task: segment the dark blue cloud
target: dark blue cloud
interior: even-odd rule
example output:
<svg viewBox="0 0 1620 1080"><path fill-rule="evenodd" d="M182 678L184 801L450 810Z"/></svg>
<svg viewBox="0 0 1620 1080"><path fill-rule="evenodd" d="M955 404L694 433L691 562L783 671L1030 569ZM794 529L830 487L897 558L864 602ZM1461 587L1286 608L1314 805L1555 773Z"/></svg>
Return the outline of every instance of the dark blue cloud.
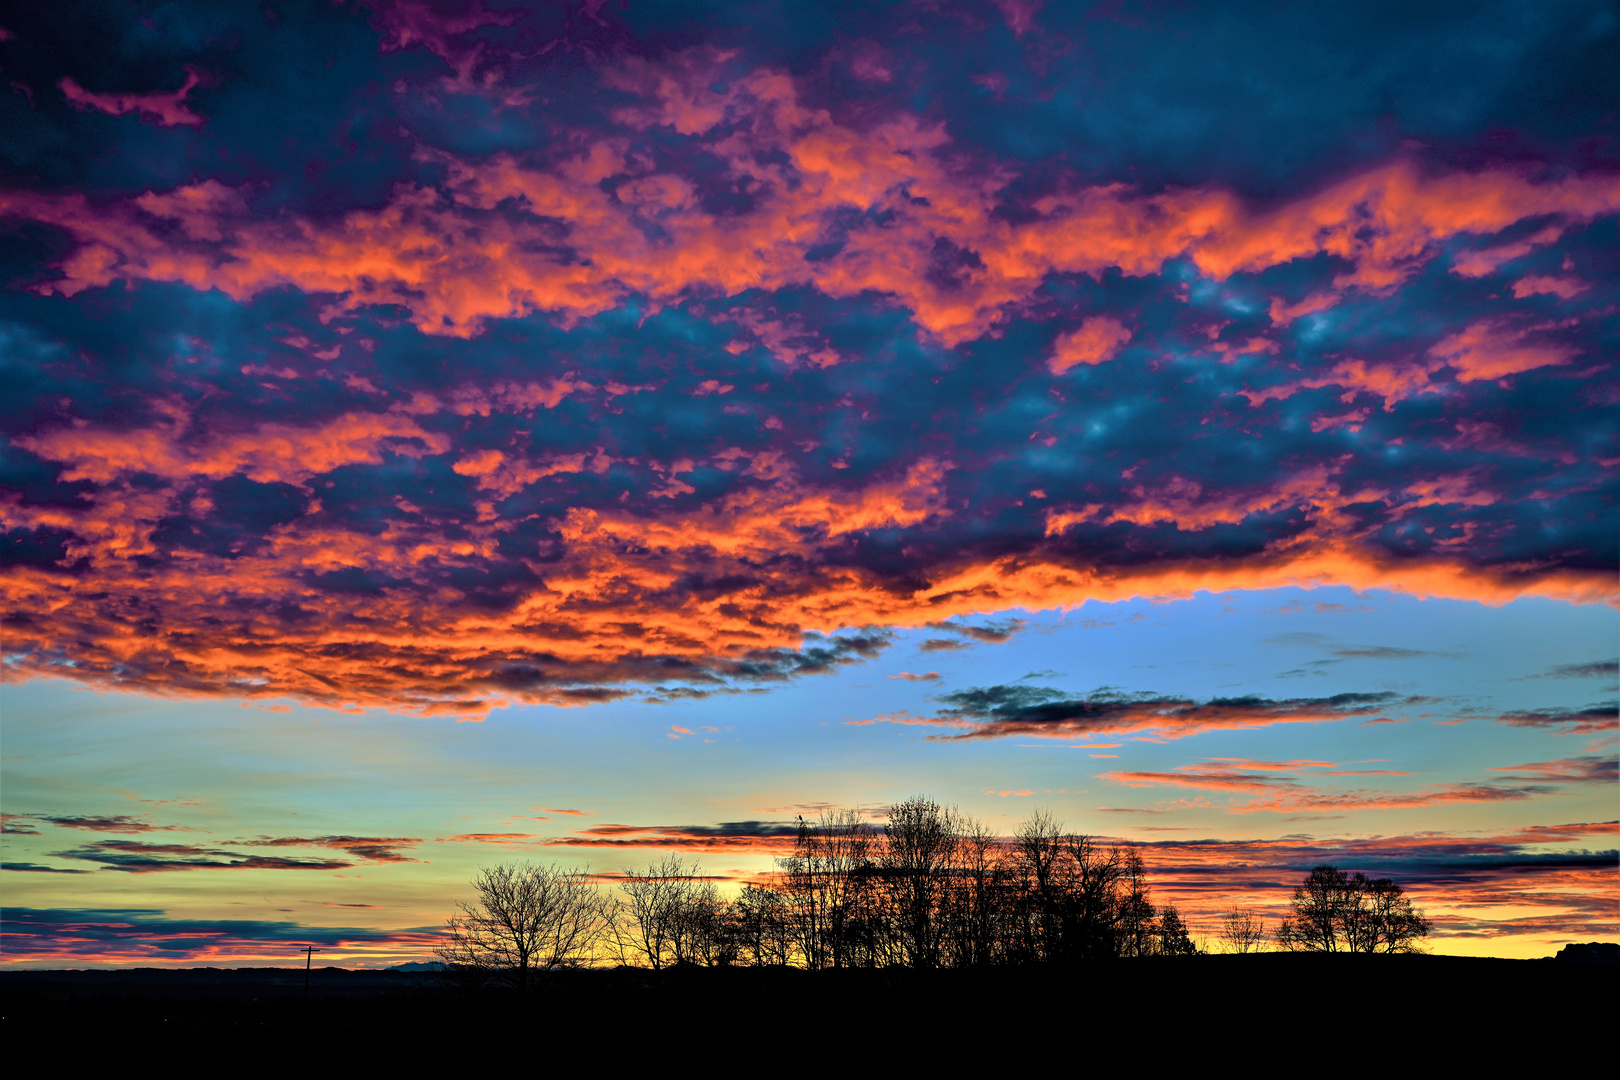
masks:
<svg viewBox="0 0 1620 1080"><path fill-rule="evenodd" d="M205 920L169 918L162 908L67 909L7 907L3 911L3 935L8 955L19 958L40 954L57 957L65 953L92 959L178 959L192 954L216 952L221 946L296 944L332 947L365 943L386 943L399 935L364 928L304 926L293 922L269 920Z"/></svg>
<svg viewBox="0 0 1620 1080"><path fill-rule="evenodd" d="M246 855L228 850L189 844L158 844L139 841L106 840L51 854L58 857L99 863L101 869L140 873L228 869L243 870L330 870L343 869L354 864L340 859Z"/></svg>
<svg viewBox="0 0 1620 1080"><path fill-rule="evenodd" d="M1344 693L1318 698L1269 699L1256 695L1213 698L1206 702L1145 692L1125 693L1106 687L1083 696L1043 686L1013 684L970 688L937 696L943 706L937 719L928 722L967 728L963 733L939 737L949 739L976 739L1015 736L1080 737L1151 731L1170 738L1226 728L1245 728L1279 723L1316 722L1370 716L1415 703L1418 699L1403 700L1394 692Z"/></svg>

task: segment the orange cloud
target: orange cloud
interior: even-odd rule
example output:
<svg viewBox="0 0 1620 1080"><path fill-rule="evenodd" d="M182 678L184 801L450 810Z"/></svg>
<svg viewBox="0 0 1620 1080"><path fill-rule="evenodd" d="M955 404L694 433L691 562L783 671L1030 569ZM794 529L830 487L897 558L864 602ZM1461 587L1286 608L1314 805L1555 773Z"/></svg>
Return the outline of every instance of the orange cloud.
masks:
<svg viewBox="0 0 1620 1080"><path fill-rule="evenodd" d="M1462 331L1447 337L1430 349L1428 353L1454 369L1458 382L1498 378L1541 367L1567 364L1576 352L1560 345L1525 343L1530 331L1514 331L1486 321L1473 323Z"/></svg>
<svg viewBox="0 0 1620 1080"><path fill-rule="evenodd" d="M41 457L67 465L62 475L69 480L86 479L106 483L131 472L145 472L176 480L196 478L219 479L239 472L255 481L297 483L348 464L381 464L384 452L410 457L447 453L452 446L449 437L423 429L407 407L383 413L349 413L313 428L271 423L241 433L223 432L201 441L184 439L188 416L176 406L168 410L168 423L158 428L123 430L87 426L63 428L15 441Z"/></svg>
<svg viewBox="0 0 1620 1080"><path fill-rule="evenodd" d="M1409 162L1395 162L1258 215L1225 192L1189 189L1142 196L1121 185L1067 189L1034 202L1035 220L1014 224L994 214L1010 171L954 168L944 128L902 113L857 130L800 103L792 78L766 69L715 85L725 54L694 52L665 63L626 62L608 80L642 99L615 114L627 128L667 127L699 139L755 197L748 213L718 216L703 209L687 179L633 161L625 139L606 135L546 162L501 154L477 163L437 154L448 172L442 189L401 185L381 209L351 212L338 220L255 220L213 182L93 208L83 198L14 192L0 197L0 212L57 225L77 243L45 290L68 295L121 280L174 281L244 300L279 286L336 296L339 309L375 304L401 305L424 333L471 336L488 320L549 312L565 324L609 309L634 292L658 306L697 291L734 297L748 290L809 286L835 298L878 292L908 312L923 331L950 346L988 334L1052 273L1158 274L1168 259L1186 258L1217 279L1327 253L1348 261L1334 288L1382 290L1398 285L1457 234L1489 235L1532 216L1584 221L1620 209L1620 180L1599 175L1538 183L1510 169L1427 177ZM1127 340L1124 326L1099 315L1064 342L1051 360L1056 370L1105 360ZM756 321L752 328L776 354L826 365L838 354ZM846 233L834 255L808 260L840 213L881 215L888 224ZM1276 313L1279 323L1329 303L1318 296ZM182 236L155 226L184 203Z"/></svg>
<svg viewBox="0 0 1620 1080"><path fill-rule="evenodd" d="M1616 778L1615 760L1592 755L1493 769L1508 775L1493 783L1470 782L1446 784L1408 792L1369 790L1322 791L1308 787L1297 776L1287 775L1303 768L1322 768L1325 776L1405 775L1387 770L1340 770L1325 762L1256 762L1243 759L1223 759L1179 767L1169 771L1123 771L1101 774L1098 778L1133 787L1161 785L1199 790L1227 791L1265 797L1227 807L1228 813L1294 813L1417 808L1460 803L1482 803L1523 800L1555 791L1560 784L1612 784Z"/></svg>
<svg viewBox="0 0 1620 1080"><path fill-rule="evenodd" d="M1330 291L1322 291L1311 294L1293 305L1289 305L1279 297L1273 298L1269 306L1269 316L1279 328L1285 327L1302 316L1330 309L1337 304L1340 298L1337 293Z"/></svg>
<svg viewBox="0 0 1620 1080"><path fill-rule="evenodd" d="M1249 793L1271 792L1280 787L1291 788L1300 786L1293 778L1279 774L1304 768L1333 769L1332 763L1317 761L1268 762L1245 759L1219 759L1198 765L1178 766L1171 772L1123 771L1098 774L1100 779L1132 787L1167 785L1204 790L1218 790Z"/></svg>
<svg viewBox="0 0 1620 1080"><path fill-rule="evenodd" d="M1302 379L1257 391L1241 391L1254 407L1272 399L1286 399L1299 390L1337 386L1346 388L1346 393L1341 400L1352 401L1358 392L1367 392L1384 397L1384 411L1392 411L1395 404L1401 400L1437 390L1430 375L1443 364L1433 363L1375 363L1355 358L1337 362L1326 375Z"/></svg>
<svg viewBox="0 0 1620 1080"><path fill-rule="evenodd" d="M1340 465L1320 465L1293 475L1268 488L1227 490L1206 493L1199 483L1176 476L1154 486L1138 485L1128 489L1134 499L1106 510L1100 504L1080 511L1047 511L1046 535L1057 535L1072 526L1092 519L1104 524L1123 522L1139 525L1167 523L1182 531L1197 531L1222 524L1236 524L1254 514L1274 512L1284 508L1307 507L1329 520L1346 504L1383 499L1388 493L1377 491L1342 492L1334 476Z"/></svg>
<svg viewBox="0 0 1620 1080"><path fill-rule="evenodd" d="M1133 333L1120 322L1108 316L1095 316L1085 319L1079 328L1058 338L1047 366L1054 375L1060 375L1076 365L1093 365L1112 360L1123 345L1130 341Z"/></svg>
<svg viewBox="0 0 1620 1080"><path fill-rule="evenodd" d="M1221 278L1323 253L1340 256L1355 267L1334 281L1339 288L1354 286L1379 290L1397 285L1433 256L1436 244L1459 234L1493 234L1520 220L1543 214L1566 214L1576 219L1588 219L1620 208L1620 185L1604 177L1536 185L1520 174L1503 171L1425 177L1409 164L1399 163L1338 183L1315 196L1299 200L1262 216L1243 220L1196 248L1191 257L1206 273Z"/></svg>
<svg viewBox="0 0 1620 1080"><path fill-rule="evenodd" d="M1360 391L1382 396L1386 413L1399 401L1422 394L1442 391L1445 385L1434 382L1435 373L1450 367L1458 383L1500 378L1539 368L1569 364L1578 351L1557 343L1533 340L1534 333L1547 327L1511 328L1499 322L1481 320L1441 340L1428 350L1425 358L1401 361L1373 362L1352 358L1339 361L1324 375L1308 377L1260 390L1241 391L1254 407L1271 400L1288 398L1300 390L1336 386L1346 388L1341 400L1349 404Z"/></svg>
<svg viewBox="0 0 1620 1080"><path fill-rule="evenodd" d="M573 836L551 838L546 842L550 846L575 847L722 850L739 853L781 854L792 850L797 840L797 825L790 823L755 821L721 823L711 826L645 826L606 824L581 830Z"/></svg>
<svg viewBox="0 0 1620 1080"><path fill-rule="evenodd" d="M1464 277L1483 277L1494 273L1502 264L1521 257L1560 238L1565 228L1560 225L1549 225L1524 240L1462 253L1454 258L1452 271Z"/></svg>
<svg viewBox="0 0 1620 1080"><path fill-rule="evenodd" d="M779 481L679 513L644 519L631 512L571 510L556 525L567 546L536 584L519 587L503 607L469 606L455 589L429 591L414 584L451 567L488 567L509 524L498 520L462 522L460 536L448 540L433 521L405 511L371 535L336 526L317 512L273 529L257 551L229 558L200 551L156 567L138 561L154 550L151 533L175 508L175 492L113 485L95 494L87 506L0 504L6 526L70 528L69 556L81 570L15 566L0 583L8 621L14 676L59 674L159 693L293 696L330 704L359 703L449 715L477 715L508 697L568 706L624 696L613 684L752 670L749 655L806 645L805 632L851 626L921 626L950 616L1210 591L1336 584L1499 603L1528 594L1588 603L1615 597L1614 582L1600 571L1483 568L1447 555L1386 561L1357 544L1344 523L1323 511L1317 531L1241 561L1190 559L1124 567L1090 566L1043 551L943 565L928 580L900 590L856 566L820 563L819 546L853 530L852 517L872 524L925 517L935 505L940 466L928 464L864 492L809 494L799 485ZM769 583L704 596L673 588L693 572ZM331 574L363 575L384 585L361 592L331 592L317 581ZM178 468L195 460L160 441L150 462ZM162 611L160 628L136 631L121 611ZM759 566L784 566L784 559L805 560L811 571L760 576ZM271 616L267 603L293 606L305 616L288 622ZM297 475L294 459L275 456L276 476ZM84 567L93 568L95 597L85 596ZM1163 719L1142 715L1144 729Z"/></svg>
<svg viewBox="0 0 1620 1080"><path fill-rule="evenodd" d="M1555 295L1563 299L1570 299L1583 292L1589 287L1587 283L1575 278L1540 275L1531 275L1514 282L1512 289L1513 294L1517 299L1539 294Z"/></svg>
<svg viewBox="0 0 1620 1080"><path fill-rule="evenodd" d="M189 110L184 103L187 96L200 81L197 73L188 67L186 79L177 91L167 93L157 92L145 94L121 93L96 93L84 90L74 79L66 78L60 80L59 86L68 100L79 108L92 108L114 115L137 112L155 119L160 126L201 125L204 119Z"/></svg>
<svg viewBox="0 0 1620 1080"><path fill-rule="evenodd" d="M1495 504L1498 500L1497 494L1483 488L1476 477L1464 474L1437 477L1411 484L1403 492L1414 497L1399 507L1400 512L1431 505L1454 505L1483 506Z"/></svg>
<svg viewBox="0 0 1620 1080"><path fill-rule="evenodd" d="M610 445L530 452L523 438L459 448L447 433L458 418L533 414L571 400L607 401L645 389L564 374L421 395L308 423L220 421L182 399L156 403L154 421L34 427L15 444L97 489L68 502L0 501L0 526L67 534L63 563L11 567L0 586L19 675L56 674L161 692L281 696L471 716L509 699L578 705L684 680L695 694L733 677L778 677L780 656L839 628L923 627L958 616L1214 590L1335 585L1502 602L1530 594L1588 603L1617 597L1613 576L1596 569L1481 564L1455 545L1423 556L1388 556L1376 533L1391 517L1433 505L1485 506L1498 496L1481 476L1454 472L1387 490L1349 483L1343 462L1300 467L1274 480L1224 488L1175 472L1132 481L1123 500L1051 506L1043 534L1013 552L953 544L906 578L882 573L846 556L865 534L907 529L922 537L963 513L951 492L956 463L923 448L857 484L808 479L789 445L745 451L735 445L660 463L621 459ZM446 179L438 188L404 184L373 208L318 219L256 213L251 192L209 180L108 203L42 192L0 192L0 213L60 227L73 245L44 291L68 296L127 280L176 282L243 300L285 286L319 294L333 319L366 304L398 305L424 334L474 336L489 320L545 312L565 324L641 296L648 306L795 286L836 298L882 294L937 340L953 344L994 332L1056 273L1157 274L1169 259L1188 259L1216 278L1324 253L1346 260L1335 287L1272 311L1278 323L1325 307L1346 290L1388 288L1463 233L1483 237L1534 216L1564 227L1620 207L1620 179L1598 175L1538 183L1511 169L1431 176L1400 160L1263 212L1224 192L1062 184L1032 205L1032 221L996 213L1014 173L961 160L941 125L891 113L854 126L801 102L793 78L768 69L718 81L726 56L700 50L662 62L625 61L610 78L628 97L618 115L626 129L668 128L691 135L750 199L745 210L711 214L687 177L647 164L622 133L560 141L549 156L434 157ZM1344 358L1323 376L1249 394L1255 404L1325 384L1394 401L1433 390L1443 368L1465 382L1569 362L1574 348L1543 339L1555 329L1480 320L1400 365ZM400 458L451 469L476 490L471 512L423 508L400 496L362 531L347 527L320 504L319 472ZM299 487L303 514L254 536L252 550L185 550L157 562L161 524L204 509L211 483L235 475ZM1086 544L1088 528L1203 532L1274 514L1298 523L1257 551L1110 564ZM545 503L526 524L555 539L544 555L506 558L521 523L503 520L495 505L556 476L612 470L653 473L658 505ZM794 314L716 304L708 316L798 368L844 361ZM1126 324L1095 315L1059 342L1055 364L1102 363L1131 338ZM1457 445L1513 445L1475 421L1459 421ZM706 467L742 481L706 499L694 474ZM424 44L410 18L388 32ZM1366 406L1319 421L1358 424ZM348 384L381 399L360 374ZM962 644L939 636L927 651Z"/></svg>

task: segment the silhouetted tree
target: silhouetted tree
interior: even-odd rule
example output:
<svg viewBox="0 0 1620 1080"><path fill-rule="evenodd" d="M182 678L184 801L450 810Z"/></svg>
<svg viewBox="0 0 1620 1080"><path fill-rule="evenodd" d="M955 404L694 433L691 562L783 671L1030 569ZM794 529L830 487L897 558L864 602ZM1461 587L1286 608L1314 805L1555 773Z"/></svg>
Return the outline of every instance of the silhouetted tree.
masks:
<svg viewBox="0 0 1620 1080"><path fill-rule="evenodd" d="M1155 948L1158 954L1166 956L1196 955L1199 951L1191 938L1187 927L1178 909L1173 905L1166 905L1159 910L1155 935Z"/></svg>
<svg viewBox="0 0 1620 1080"><path fill-rule="evenodd" d="M1431 928L1420 912L1414 910L1400 887L1389 879L1370 880L1361 873L1349 874L1327 864L1314 868L1292 895L1292 914L1280 923L1276 936L1279 945L1286 950L1320 952L1414 952Z"/></svg>
<svg viewBox="0 0 1620 1080"><path fill-rule="evenodd" d="M962 824L958 813L920 795L891 807L879 864L888 936L895 946L895 961L920 970L940 967Z"/></svg>
<svg viewBox="0 0 1620 1080"><path fill-rule="evenodd" d="M862 942L857 932L867 926L874 879L872 872L873 831L856 810L824 810L814 824L801 819L794 855L780 861L783 871L783 888L794 938L808 968L845 967L861 958L855 955Z"/></svg>
<svg viewBox="0 0 1620 1080"><path fill-rule="evenodd" d="M1344 909L1350 881L1348 875L1331 866L1323 865L1315 868L1294 891L1292 901L1292 915L1283 919L1276 933L1278 945L1289 951L1333 952L1346 950L1347 944L1344 939Z"/></svg>
<svg viewBox="0 0 1620 1080"><path fill-rule="evenodd" d="M1233 906L1222 918L1220 936L1230 952L1240 954L1258 950L1264 946L1264 919L1250 909Z"/></svg>
<svg viewBox="0 0 1620 1080"><path fill-rule="evenodd" d="M731 906L732 919L741 961L756 966L785 966L792 962L794 954L792 930L789 923L787 902L780 890L752 884L745 886Z"/></svg>
<svg viewBox="0 0 1620 1080"><path fill-rule="evenodd" d="M997 962L1003 956L1002 936L1008 928L1007 917L1008 870L1002 861L999 840L978 820L963 818L957 847L957 871L949 896L946 942L949 962L956 967L977 967Z"/></svg>
<svg viewBox="0 0 1620 1080"><path fill-rule="evenodd" d="M1422 939L1430 935L1431 926L1422 914L1414 908L1399 885L1388 879L1377 879L1368 883L1366 896L1368 909L1364 917L1364 928L1359 937L1366 951L1396 953L1420 951Z"/></svg>
<svg viewBox="0 0 1620 1080"><path fill-rule="evenodd" d="M644 962L656 971L671 963L698 962L699 937L719 900L711 885L699 880L697 864L689 865L674 855L641 871L625 869L619 886L624 894L612 927L621 962Z"/></svg>
<svg viewBox="0 0 1620 1080"><path fill-rule="evenodd" d="M1120 904L1120 886L1126 855L1117 847L1104 852L1095 845L1089 837L1071 834L1065 837L1064 852L1066 859L1062 866L1067 876L1066 888L1063 954L1070 959L1096 959L1116 956L1119 952L1118 931Z"/></svg>
<svg viewBox="0 0 1620 1080"><path fill-rule="evenodd" d="M712 881L701 881L691 890L683 907L684 932L677 937L683 947L677 954L676 963L688 962L710 967L731 966L739 961L740 947L732 905L725 902Z"/></svg>
<svg viewBox="0 0 1620 1080"><path fill-rule="evenodd" d="M1127 855L1118 849L1099 849L1088 836L1065 833L1049 814L1039 810L1019 828L1008 857L1014 913L1008 941L1012 958L1019 962L1072 961L1115 956L1119 950L1119 927L1121 916L1121 880Z"/></svg>
<svg viewBox="0 0 1620 1080"><path fill-rule="evenodd" d="M1156 936L1159 928L1146 879L1145 867L1138 852L1133 850L1126 853L1121 861L1121 891L1119 909L1119 951L1121 956L1147 956L1159 951Z"/></svg>
<svg viewBox="0 0 1620 1080"><path fill-rule="evenodd" d="M451 973L476 982L510 986L522 992L528 989L532 972L574 966L588 961L611 919L611 901L584 872L564 870L554 865L502 864L481 870L472 883L479 895L476 904L459 903L460 913L448 919L446 944L436 951Z"/></svg>
<svg viewBox="0 0 1620 1080"><path fill-rule="evenodd" d="M980 823L923 795L893 805L881 836L853 810L828 810L811 822L801 818L793 853L777 861L781 871L769 882L747 887L729 907L712 901L693 910L715 912L720 930L693 933L686 948L700 963L801 964L809 968L893 965L924 969L1002 964L1047 963L1202 951L1175 908L1155 909L1141 856L1134 850L1098 847L1089 836L1067 833L1046 811L1036 811L1010 840L992 834Z"/></svg>
<svg viewBox="0 0 1620 1080"><path fill-rule="evenodd" d="M1008 859L1013 907L1012 928L1009 943L1012 956L1022 963L1054 960L1061 950L1063 932L1064 886L1060 868L1064 855L1062 828L1045 811L1037 810L1016 832Z"/></svg>

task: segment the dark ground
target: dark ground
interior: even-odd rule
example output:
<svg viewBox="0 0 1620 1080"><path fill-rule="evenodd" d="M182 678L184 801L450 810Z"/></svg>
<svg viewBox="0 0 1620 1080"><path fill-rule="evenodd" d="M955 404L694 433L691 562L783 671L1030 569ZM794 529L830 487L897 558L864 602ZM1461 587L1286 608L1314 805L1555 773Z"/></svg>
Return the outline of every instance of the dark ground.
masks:
<svg viewBox="0 0 1620 1080"><path fill-rule="evenodd" d="M679 1075L720 1065L800 1075L840 1062L839 1073L907 1063L961 1071L1086 1071L1174 1062L1287 1072L1352 1065L1553 1063L1583 1045L1605 1057L1612 1033L1620 968L1561 962L1426 956L1260 954L1105 962L1067 970L1044 968L935 973L768 970L581 971L554 975L525 997L457 994L437 985L433 974L315 968L306 1003L302 968L0 972L0 1029L8 1045L68 1047L79 1061L207 1060L258 1076L341 1059L475 1068L528 1058L536 1071L573 1067Z"/></svg>

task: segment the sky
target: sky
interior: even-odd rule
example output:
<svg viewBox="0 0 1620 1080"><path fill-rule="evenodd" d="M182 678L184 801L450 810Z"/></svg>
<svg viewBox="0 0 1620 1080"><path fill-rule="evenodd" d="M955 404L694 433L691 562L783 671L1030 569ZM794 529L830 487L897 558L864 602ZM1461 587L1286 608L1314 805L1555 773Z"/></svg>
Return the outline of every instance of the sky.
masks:
<svg viewBox="0 0 1620 1080"><path fill-rule="evenodd" d="M731 887L772 871L800 815L856 807L880 828L888 805L922 792L1009 835L1034 811L1143 854L1155 893L1209 935L1233 902L1279 917L1294 885L1320 862L1396 879L1431 919L1433 952L1532 957L1620 933L1616 851L1620 338L1620 15L1606 2L1288 6L1016 0L876 4L427 2L63 3L0 16L0 531L5 966L293 963L306 943L353 967L425 959L479 866L526 858L611 875L677 853Z"/></svg>

